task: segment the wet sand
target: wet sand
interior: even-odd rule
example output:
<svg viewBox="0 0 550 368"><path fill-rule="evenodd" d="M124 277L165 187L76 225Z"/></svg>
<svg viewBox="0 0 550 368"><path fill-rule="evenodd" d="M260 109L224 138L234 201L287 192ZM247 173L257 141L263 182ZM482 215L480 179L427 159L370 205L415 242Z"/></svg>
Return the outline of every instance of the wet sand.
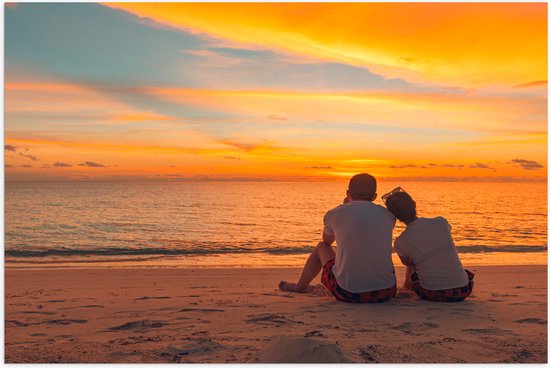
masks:
<svg viewBox="0 0 550 368"><path fill-rule="evenodd" d="M470 299L461 303L435 303L412 298L401 298L380 304L349 304L336 301L320 287L312 294L295 294L276 290L279 279L293 281L299 275L300 269L183 268L87 269L5 270L5 363L84 363L193 362L216 363L281 362L479 363L518 362L546 363L547 359L547 266L476 266L467 268L476 273L474 291ZM398 277L402 277L403 269L397 268Z"/></svg>

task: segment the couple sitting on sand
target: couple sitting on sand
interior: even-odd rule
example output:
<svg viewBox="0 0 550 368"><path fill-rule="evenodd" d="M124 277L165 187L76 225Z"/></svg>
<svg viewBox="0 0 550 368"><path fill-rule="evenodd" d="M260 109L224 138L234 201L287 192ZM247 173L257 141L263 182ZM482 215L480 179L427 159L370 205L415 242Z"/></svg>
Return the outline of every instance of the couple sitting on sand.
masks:
<svg viewBox="0 0 550 368"><path fill-rule="evenodd" d="M406 229L395 239L395 249L402 263L407 267L403 290L408 291L412 290L425 300L454 302L462 301L472 293L474 273L464 270L460 261L450 232L451 227L444 217L427 218L417 217L415 200L399 187L381 197L387 208L373 203L377 196L377 180L369 174L358 174L351 178L347 194L343 204L327 212L324 217L323 241L316 246L309 257L297 283L289 283L283 280L279 285L280 289L293 292L308 292L310 282L322 271L321 283L340 301L357 303L382 302L394 297L397 291L395 272L392 260L392 232L395 225L396 218L406 224ZM338 246L336 252L331 245L336 239Z"/></svg>

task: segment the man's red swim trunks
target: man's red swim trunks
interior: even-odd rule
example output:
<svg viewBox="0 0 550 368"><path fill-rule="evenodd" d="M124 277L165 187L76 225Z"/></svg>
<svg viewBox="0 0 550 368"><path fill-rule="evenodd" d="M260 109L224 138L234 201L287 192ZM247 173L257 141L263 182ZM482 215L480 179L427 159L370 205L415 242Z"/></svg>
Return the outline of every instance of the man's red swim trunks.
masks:
<svg viewBox="0 0 550 368"><path fill-rule="evenodd" d="M332 271L332 268L335 262L335 259L330 259L323 267L321 279L322 284L339 300L341 301L353 303L372 303L383 302L395 296L396 292L396 286L387 289L367 292L359 293L354 293L347 291L339 286L335 277Z"/></svg>

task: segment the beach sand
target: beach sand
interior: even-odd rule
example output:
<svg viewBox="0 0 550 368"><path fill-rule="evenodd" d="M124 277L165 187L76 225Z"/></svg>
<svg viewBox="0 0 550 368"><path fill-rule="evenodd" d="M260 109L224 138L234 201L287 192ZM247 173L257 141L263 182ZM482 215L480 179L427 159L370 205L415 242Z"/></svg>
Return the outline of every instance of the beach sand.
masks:
<svg viewBox="0 0 550 368"><path fill-rule="evenodd" d="M437 303L404 297L380 304L349 304L336 301L319 288L317 294L295 294L276 290L280 279L292 281L299 275L300 269L262 269L218 268L172 269L168 268L5 270L5 363L97 362L101 363L176 362L233 363L256 362L370 362L391 363L464 362L468 363L525 362L543 363L547 361L547 266L475 266L467 268L476 273L474 291L470 300L460 303ZM402 277L403 269L397 268L398 277Z"/></svg>

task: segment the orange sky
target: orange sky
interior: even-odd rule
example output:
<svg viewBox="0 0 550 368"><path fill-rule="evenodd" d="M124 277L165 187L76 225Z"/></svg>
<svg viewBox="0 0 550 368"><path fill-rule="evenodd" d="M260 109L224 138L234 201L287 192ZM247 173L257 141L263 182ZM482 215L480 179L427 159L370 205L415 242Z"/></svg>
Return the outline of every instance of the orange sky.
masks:
<svg viewBox="0 0 550 368"><path fill-rule="evenodd" d="M21 4L6 9L5 159L7 180L70 180L251 179L295 179L338 180L363 170L385 179L545 180L547 163L547 28L545 3L247 3L127 3L119 4Z"/></svg>

